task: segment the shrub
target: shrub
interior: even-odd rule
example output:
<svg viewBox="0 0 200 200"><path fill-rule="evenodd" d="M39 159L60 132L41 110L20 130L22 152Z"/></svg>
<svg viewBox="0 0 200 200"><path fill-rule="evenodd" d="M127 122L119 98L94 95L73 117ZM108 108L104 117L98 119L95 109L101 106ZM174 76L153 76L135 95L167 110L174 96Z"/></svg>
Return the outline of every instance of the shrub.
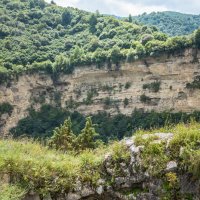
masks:
<svg viewBox="0 0 200 200"><path fill-rule="evenodd" d="M125 89L129 89L131 86L131 82L126 82L125 87Z"/></svg>
<svg viewBox="0 0 200 200"><path fill-rule="evenodd" d="M142 164L148 171L150 173L153 175L160 175L161 171L165 169L166 166L170 159L169 158L166 154L165 149L165 144L151 143L150 143L146 146L145 146L144 150L142 153Z"/></svg>
<svg viewBox="0 0 200 200"><path fill-rule="evenodd" d="M146 103L147 104L151 102L151 98L147 96L144 94L140 96L140 100L142 103Z"/></svg>
<svg viewBox="0 0 200 200"><path fill-rule="evenodd" d="M26 190L17 185L12 185L4 184L0 186L0 199L3 200L20 200L24 198L26 193Z"/></svg>
<svg viewBox="0 0 200 200"><path fill-rule="evenodd" d="M13 110L13 106L9 103L6 102L2 103L0 105L0 117L1 115L6 113L11 114Z"/></svg>
<svg viewBox="0 0 200 200"><path fill-rule="evenodd" d="M197 76L193 79L195 80L191 83L187 83L186 85L186 88L191 89L200 89L200 76Z"/></svg>
<svg viewBox="0 0 200 200"><path fill-rule="evenodd" d="M160 89L161 82L159 82L157 81L152 83L146 84L143 85L143 89L148 89L153 92L155 92L155 93L159 91Z"/></svg>
<svg viewBox="0 0 200 200"><path fill-rule="evenodd" d="M123 102L124 103L124 107L126 107L129 103L129 102L128 98L125 98Z"/></svg>
<svg viewBox="0 0 200 200"><path fill-rule="evenodd" d="M113 160L117 163L125 162L128 163L130 159L131 155L129 150L126 145L122 142L114 142L111 146L111 151Z"/></svg>

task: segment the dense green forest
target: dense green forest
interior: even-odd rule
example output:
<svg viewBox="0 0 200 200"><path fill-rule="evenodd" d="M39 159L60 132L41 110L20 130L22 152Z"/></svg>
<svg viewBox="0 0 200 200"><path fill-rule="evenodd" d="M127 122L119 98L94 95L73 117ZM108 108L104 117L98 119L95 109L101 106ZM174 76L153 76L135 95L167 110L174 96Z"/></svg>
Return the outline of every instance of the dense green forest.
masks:
<svg viewBox="0 0 200 200"><path fill-rule="evenodd" d="M186 35L192 33L192 32L200 27L200 15L184 14L176 12L166 11L164 12L155 12L148 14L145 13L141 15L137 16L134 17L135 20L143 24L155 25L155 26L159 28L159 30L171 36L184 35Z"/></svg>
<svg viewBox="0 0 200 200"><path fill-rule="evenodd" d="M191 46L195 43L194 35L178 37L173 37L169 38L166 34L159 32L155 26L139 25L121 20L108 16L104 16L97 12L93 14L91 13L72 8L63 8L58 6L53 3L49 4L45 3L44 0L1 0L0 4L0 68L1 82L9 74L14 72L14 74L26 71L44 70L50 73L58 73L61 71L67 73L71 73L76 65L89 65L93 63L100 67L102 64L107 63L109 65L113 63L117 65L123 59L128 61L132 61L144 56L157 54L164 51L171 52Z"/></svg>
<svg viewBox="0 0 200 200"><path fill-rule="evenodd" d="M60 72L67 73L71 73L76 66L81 66L95 64L99 67L107 62L108 66L114 64L119 65L120 61L125 60L130 62L148 55L158 55L163 52L172 53L178 50L182 50L187 47L200 47L200 30L188 36L170 37L160 31L154 26L140 25L132 22L132 18L127 22L114 17L101 15L98 11L95 13L91 13L72 8L63 8L58 6L53 3L49 4L45 3L44 0L1 0L0 5L0 83L4 83L4 78L11 74L17 74L26 71L32 72L33 71L43 70L48 73L58 74ZM199 121L199 113L188 115L180 113L171 114L167 113L162 113L158 114L153 112L145 114L136 110L130 117L120 114L111 118L110 114L100 113L92 117L97 130L100 134L99 138L106 142L110 139L120 139L131 134L138 128L145 128L158 127L164 125L167 120L173 123L183 120L187 121L192 115ZM12 133L16 136L24 134L35 137L46 137L51 135L54 128L64 122L65 119L70 116L72 120L72 128L75 133L79 134L85 123L85 117L79 113L70 113L66 110L46 105L38 112L31 109L27 118L21 120L16 128L12 129ZM12 111L12 107L6 106L6 110ZM5 109L0 112L4 113Z"/></svg>
<svg viewBox="0 0 200 200"><path fill-rule="evenodd" d="M95 128L99 135L95 138L107 142L110 140L119 140L125 137L131 136L133 133L139 129L147 129L156 128L171 124L176 124L180 122L190 122L191 118L197 121L200 121L200 112L195 112L190 114L182 113L173 113L167 112L159 113L153 112L146 113L141 110L134 110L131 116L127 116L122 114L119 114L115 116L111 116L109 113L103 112L92 116L93 123L96 124ZM84 127L86 119L85 116L77 112L69 112L65 109L60 108L49 105L43 105L40 111L37 111L33 109L29 109L29 116L19 121L18 126L12 129L11 128L11 133L16 137L22 136L23 134L27 136L41 139L52 136L53 130L65 121L69 116L72 121L72 129L75 134L78 135Z"/></svg>

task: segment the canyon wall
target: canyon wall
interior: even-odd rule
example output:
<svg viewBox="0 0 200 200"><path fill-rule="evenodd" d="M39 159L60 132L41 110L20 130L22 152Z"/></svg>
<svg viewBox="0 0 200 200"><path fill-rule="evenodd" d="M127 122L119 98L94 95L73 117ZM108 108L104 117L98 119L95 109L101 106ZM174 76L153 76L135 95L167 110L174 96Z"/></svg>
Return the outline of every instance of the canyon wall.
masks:
<svg viewBox="0 0 200 200"><path fill-rule="evenodd" d="M197 77L200 77L200 51L193 49L188 49L183 52L172 55L168 55L164 54L158 57L150 57L130 63L122 63L118 66L105 67L97 68L96 66L84 67L79 67L74 70L73 74L67 75L62 74L55 82L50 75L41 72L37 73L20 75L18 79L12 81L8 84L4 84L0 86L0 103L7 102L13 106L12 114L2 114L0 124L1 130L4 134L8 133L10 128L16 126L19 120L27 116L27 109L32 106L38 110L42 104L52 104L66 108L71 111L76 110L86 115L93 114L105 110L113 115L119 113L130 115L134 109L142 109L146 111L154 110L157 112L167 111L176 112L180 111L189 113L200 109L200 89L191 87L185 87L189 84L192 85Z"/></svg>

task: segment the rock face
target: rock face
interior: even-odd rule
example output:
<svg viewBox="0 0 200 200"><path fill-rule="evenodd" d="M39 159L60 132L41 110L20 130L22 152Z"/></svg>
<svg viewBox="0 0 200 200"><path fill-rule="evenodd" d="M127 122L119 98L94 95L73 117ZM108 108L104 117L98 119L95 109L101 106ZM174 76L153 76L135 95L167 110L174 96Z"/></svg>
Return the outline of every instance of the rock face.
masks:
<svg viewBox="0 0 200 200"><path fill-rule="evenodd" d="M152 57L130 63L121 63L119 69L112 65L109 69L105 66L99 69L94 66L76 68L73 74L69 75L61 75L56 82L52 80L51 76L44 73L36 73L27 75L21 75L18 79L6 84L0 86L0 103L4 102L8 102L15 107L11 116L4 116L1 120L1 132L8 133L10 128L14 127L20 119L24 118L27 114L27 108L32 106L38 109L43 103L57 104L70 110L76 110L84 114L93 114L106 109L110 113L113 115L119 112L129 115L135 109L142 109L146 111L154 110L158 112L166 111L179 112L177 111L190 112L200 109L200 103L199 99L200 93L199 89L186 88L186 85L193 82L196 77L200 76L200 51L193 49L188 49L183 52L172 55L162 55L156 58ZM159 85L152 84L156 83Z"/></svg>
<svg viewBox="0 0 200 200"><path fill-rule="evenodd" d="M200 181L192 178L190 174L184 173L181 169L176 166L180 165L178 160L173 160L165 163L163 170L158 175L152 174L144 167L141 155L146 147L136 145L135 137L129 138L122 141L125 145L130 153L130 158L128 161L122 160L114 161L112 154L107 154L103 163L102 178L98 180L95 186L85 183L77 182L77 187L73 190L66 194L59 194L55 197L48 196L48 200L122 200L174 200L178 199L183 200L189 199L198 200L200 199ZM167 145L173 137L173 133L155 133L157 134L146 135L142 136L142 139L149 139L153 137L155 138L150 142L156 144L165 143L166 153L168 148ZM26 200L40 200L39 195L35 194L27 195ZM164 178L169 176L169 179Z"/></svg>

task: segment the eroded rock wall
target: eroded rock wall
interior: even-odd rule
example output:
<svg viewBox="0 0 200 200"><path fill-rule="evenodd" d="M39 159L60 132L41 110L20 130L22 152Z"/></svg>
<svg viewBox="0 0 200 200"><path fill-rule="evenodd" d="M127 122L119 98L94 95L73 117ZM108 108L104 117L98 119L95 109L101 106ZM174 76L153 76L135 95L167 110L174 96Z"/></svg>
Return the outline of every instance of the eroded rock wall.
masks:
<svg viewBox="0 0 200 200"><path fill-rule="evenodd" d="M31 106L39 109L42 104L46 103L55 104L72 110L76 110L86 115L96 113L105 110L113 115L120 112L124 114L130 115L134 109L143 109L146 111L154 110L158 112L167 111L176 112L180 111L187 112L192 112L196 110L200 110L200 89L191 89L186 88L187 83L193 82L195 77L200 76L200 51L193 49L187 49L186 51L172 55L163 55L159 57L151 57L131 63L121 63L119 69L113 66L109 69L105 66L99 69L94 66L76 68L73 74L69 75L61 75L57 81L53 81L50 75L43 73L28 74L20 76L18 80L14 80L8 85L0 85L0 103L8 102L15 107L11 115L5 115L1 116L1 132L8 133L9 129L17 125L18 121L27 115L27 109ZM149 85L156 82L160 84L158 91L150 89L145 89L144 84Z"/></svg>

